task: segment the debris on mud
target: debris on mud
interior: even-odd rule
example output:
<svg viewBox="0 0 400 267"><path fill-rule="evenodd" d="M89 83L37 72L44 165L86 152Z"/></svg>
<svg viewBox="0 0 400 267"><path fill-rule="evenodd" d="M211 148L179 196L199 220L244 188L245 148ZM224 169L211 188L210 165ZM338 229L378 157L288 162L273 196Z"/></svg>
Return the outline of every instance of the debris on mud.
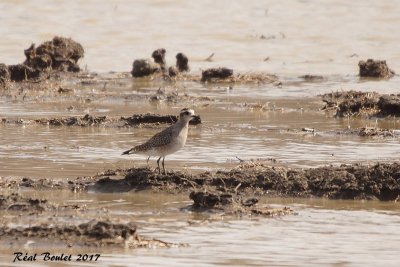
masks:
<svg viewBox="0 0 400 267"><path fill-rule="evenodd" d="M330 93L322 95L322 99L326 104L321 110L336 110L336 117L359 116L377 116L400 115L400 95L381 95L375 92L346 91L342 92Z"/></svg>
<svg viewBox="0 0 400 267"><path fill-rule="evenodd" d="M378 60L368 59L367 61L363 61L363 60L359 61L359 73L360 77L364 77L383 78L390 78L394 76L395 72L388 67L385 60Z"/></svg>
<svg viewBox="0 0 400 267"><path fill-rule="evenodd" d="M180 72L186 72L190 71L189 65L188 64L189 60L187 56L186 55L182 53L178 53L176 56L176 61L177 59L176 66L177 70Z"/></svg>
<svg viewBox="0 0 400 267"><path fill-rule="evenodd" d="M103 126L126 127L132 127L141 125L146 124L169 124L174 123L178 120L178 116L174 115L167 115L151 114L135 114L130 117L120 117L94 116L87 114L81 117L74 116L63 118L49 118L33 119L29 120L25 119L12 119L2 118L1 122L4 124L37 124L55 126L79 126L83 127L96 126ZM199 115L197 115L190 121L190 125L196 125L201 124L201 119Z"/></svg>
<svg viewBox="0 0 400 267"><path fill-rule="evenodd" d="M218 192L210 192L202 190L203 191L192 191L189 196L194 202L192 206L192 210L197 211L223 211L225 215L241 215L239 216L248 215L261 215L271 217L293 214L293 210L287 207L279 208L272 208L265 206L258 206L258 198L244 198L234 193Z"/></svg>
<svg viewBox="0 0 400 267"><path fill-rule="evenodd" d="M151 61L146 59L138 59L133 62L133 68L131 72L132 76L137 78L139 77L143 77L151 75L159 71L160 71L160 67L158 65Z"/></svg>
<svg viewBox="0 0 400 267"><path fill-rule="evenodd" d="M252 162L243 164L229 171L218 171L214 173L207 172L195 175L176 172L169 172L165 175L161 175L146 168L135 168L102 174L93 178L98 182L88 185L86 189L103 192L115 192L150 189L171 192L182 192L190 189L225 192L237 192L246 195L272 195L302 197L316 196L337 199L365 199L376 198L382 200L396 200L400 194L400 163L387 164L379 163L369 166L359 164L321 167L306 169L293 169L282 167L272 167ZM113 175L124 178L112 179Z"/></svg>

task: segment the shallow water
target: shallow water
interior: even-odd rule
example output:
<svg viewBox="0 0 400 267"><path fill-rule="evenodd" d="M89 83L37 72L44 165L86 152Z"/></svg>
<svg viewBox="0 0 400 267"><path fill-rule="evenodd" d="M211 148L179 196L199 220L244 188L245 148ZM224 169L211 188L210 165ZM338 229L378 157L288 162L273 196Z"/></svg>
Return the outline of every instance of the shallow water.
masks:
<svg viewBox="0 0 400 267"><path fill-rule="evenodd" d="M77 221L93 214L98 218L109 216L121 222L133 221L137 223L142 236L174 242L189 243L190 247L163 249L111 249L60 248L56 249L33 243L27 246L24 251L31 253L49 251L53 253L65 253L75 255L79 253L102 253L97 263L88 263L88 266L146 266L156 265L181 266L193 265L208 266L216 265L259 266L271 265L276 266L376 266L384 263L387 266L396 266L398 262L398 245L400 241L400 236L395 234L400 220L400 207L395 203L388 203L376 201L336 201L316 199L266 198L260 201L275 207L290 206L297 211L297 215L275 218L229 219L215 215L211 217L190 212L184 209L191 203L186 196L159 193L155 194L143 192L134 194L128 193L113 194L57 192L36 192L27 191L19 193L36 198L46 197L56 204L77 204L86 206L86 210L74 215ZM13 252L19 248L2 246L0 250L0 266L8 266L13 258ZM60 213L54 220L68 222L71 215ZM65 265L79 266L78 262L71 262ZM28 223L23 217L20 222ZM36 218L34 222L39 222L41 218ZM58 266L58 264L48 264L48 266Z"/></svg>
<svg viewBox="0 0 400 267"><path fill-rule="evenodd" d="M23 51L33 42L39 44L57 35L70 37L84 45L86 55L80 66L101 74L105 86L83 85L62 81L60 85L75 90L62 98L53 91L26 91L16 94L12 90L0 92L0 117L29 119L34 118L93 115L122 116L150 112L175 115L182 106L193 106L204 122L201 126L191 127L187 145L179 154L166 157L166 168L191 172L236 166L239 159L277 159L278 163L298 167L306 167L353 162L395 161L399 159L400 144L398 139L381 139L336 135L332 130L372 126L399 130L399 120L336 119L319 109L324 105L317 95L342 90L377 91L381 93L398 93L399 76L386 80L376 81L358 78L358 61L367 58L386 59L389 67L398 72L400 68L398 23L400 19L400 5L392 1L234 1L92 1L32 1L6 0L0 2L0 33L3 38L0 47L0 63L15 64L24 61ZM88 215L78 219L62 213L57 219L72 222L92 216L99 209L106 208L115 219L138 222L140 234L172 242L190 243L189 248L122 250L99 249L101 260L86 266L174 265L309 266L399 266L398 251L400 239L396 233L400 220L399 203L290 199L266 199L267 204L290 205L299 215L270 219L246 219L224 220L198 225L187 224L187 220L200 220L208 217L180 210L191 203L187 196L141 193L110 194L57 192L25 192L57 202L85 203L89 208ZM145 166L145 156L122 157L121 152L143 141L162 128L70 127L54 127L35 125L0 125L0 176L18 176L64 178L95 174L106 169ZM150 57L152 51L161 47L167 48L167 64L174 65L176 52L188 54L192 71L198 73L207 67L226 66L238 71L264 71L278 75L283 85L236 85L230 89L225 85L209 86L188 82L177 84L177 94L198 97L209 96L213 101L199 103L188 100L172 103L142 101L146 96L155 94L159 87L157 83L134 80L129 77L116 78L108 71L129 72L134 58ZM0 247L0 266L10 266L13 249ZM298 77L305 74L324 75L324 81L309 83ZM244 104L268 104L268 111L253 110ZM317 129L317 134L294 132L304 127ZM36 223L46 216L27 222L16 216L16 223ZM82 253L81 249L62 249L55 252ZM33 245L28 251L42 252L42 247ZM203 60L215 52L212 63ZM167 84L164 89L169 93L176 90ZM49 265L41 261L37 266Z"/></svg>

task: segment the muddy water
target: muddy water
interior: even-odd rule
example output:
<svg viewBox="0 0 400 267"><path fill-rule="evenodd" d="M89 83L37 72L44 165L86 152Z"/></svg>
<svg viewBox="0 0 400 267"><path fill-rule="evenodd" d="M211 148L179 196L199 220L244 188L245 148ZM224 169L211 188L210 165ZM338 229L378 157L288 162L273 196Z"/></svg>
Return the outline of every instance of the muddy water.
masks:
<svg viewBox="0 0 400 267"><path fill-rule="evenodd" d="M379 1L379 3L349 2L345 0L336 0L312 2L308 1L237 1L233 4L229 0L218 1L184 2L175 0L167 1L103 1L99 4L93 0L82 3L63 1L54 2L45 0L23 2L14 0L5 0L0 3L0 12L3 26L0 30L1 36L8 36L7 40L3 40L0 52L3 61L8 64L22 61L23 57L22 51L33 42L38 43L51 38L56 34L72 37L83 44L86 49L85 62L90 70L101 71L128 71L134 58L150 55L153 50L162 46L168 51L167 61L172 63L177 52L187 52L196 66L203 67L211 64L202 60L215 52L213 65L226 65L245 70L260 69L275 73L293 75L309 73L345 75L356 72L359 57L376 57L388 60L395 70L400 68L400 57L396 49L400 36L396 32L400 6L390 1Z"/></svg>
<svg viewBox="0 0 400 267"><path fill-rule="evenodd" d="M398 93L399 76L383 81L360 80L357 76L359 60L369 58L386 59L390 67L399 73L400 67L398 23L400 19L400 6L390 1L361 2L351 1L235 1L191 1L102 1L23 1L7 0L0 3L0 32L3 37L0 47L0 63L13 64L23 61L23 51L33 42L38 44L57 35L69 36L82 43L86 51L82 66L102 74L102 86L86 85L64 81L60 85L74 89L74 93L61 97L52 90L16 92L2 91L0 97L0 117L27 119L49 117L95 115L122 116L150 112L173 115L183 106L193 106L204 122L201 126L191 127L187 146L178 154L167 157L166 167L194 172L211 169L233 167L241 159L277 159L278 163L299 167L312 167L335 163L399 160L400 144L398 139L383 139L336 135L333 130L372 126L399 130L399 119L367 120L358 118L337 119L319 110L323 105L317 95L339 90L377 91L381 93ZM270 205L290 205L299 215L273 219L219 220L201 224L209 215L191 213L181 209L190 203L187 196L144 193L111 194L27 191L22 193L46 198L55 203L77 203L87 205L88 211L81 214L59 214L57 220L64 222L75 222L109 214L118 220L138 222L140 234L173 242L190 243L189 248L122 250L94 250L102 253L101 260L86 266L172 265L177 266L197 265L286 266L398 266L399 236L395 234L400 222L399 203L289 199L264 199ZM146 165L143 156L121 157L122 151L145 140L164 126L138 128L92 127L86 128L31 125L0 125L0 176L50 177L60 179L92 174L107 169ZM260 86L236 85L231 89L224 85L207 86L188 82L177 84L177 90L170 85L164 86L167 93L177 92L195 97L210 97L211 101L200 102L185 100L177 103L149 102L146 97L153 95L160 86L153 82L134 81L130 78L118 78L107 71L130 71L133 59L148 56L158 47L167 48L167 64L173 64L175 54L182 51L188 54L193 72L212 66L228 66L240 71L259 70L277 74L283 86L264 85ZM0 247L0 266L10 266L14 248ZM27 219L16 217L14 223L27 224L48 220L46 215ZM310 73L325 76L322 82L306 82L298 76ZM31 252L52 250L41 243L23 248ZM78 248L68 249L62 248L53 252L83 253L86 249ZM303 127L316 128L316 134L301 133ZM266 105L266 112L250 106L255 104ZM203 60L214 52L213 63ZM187 220L199 222L190 225Z"/></svg>
<svg viewBox="0 0 400 267"><path fill-rule="evenodd" d="M193 265L210 266L214 265L257 266L361 266L370 265L375 266L385 263L385 266L395 266L398 261L398 247L400 236L395 234L398 229L400 210L397 204L374 201L363 202L357 201L334 201L314 199L265 199L261 201L277 207L285 205L293 207L298 213L297 215L271 219L259 218L235 220L227 219L217 215L197 214L184 209L190 202L187 197L160 193L156 194L143 192L139 193L105 194L74 194L70 192L19 192L27 196L38 198L50 198L56 204L78 204L85 207L85 212L76 212L72 214L77 222L94 215L98 218L112 217L115 221L136 221L143 236L176 242L189 243L191 247L164 249L115 249L111 251L106 249L64 248L50 248L43 244L32 243L25 246L24 250L30 253L48 251L55 253L63 252L74 255L81 253L102 253L99 261L87 266L150 266L155 265L182 266ZM0 252L0 266L9 266L13 253L18 247L2 248ZM22 218L14 222L18 224L38 222L44 220L46 213L42 217L29 220ZM69 222L71 218L71 214L59 214L52 221ZM70 262L68 266L81 266L75 262ZM48 266L59 266L56 264L41 264Z"/></svg>
<svg viewBox="0 0 400 267"><path fill-rule="evenodd" d="M196 110L204 122L201 126L191 126L188 144L179 154L167 156L167 167L172 168L178 167L189 170L211 169L232 166L238 162L237 157L244 160L273 158L280 162L298 167L309 167L335 163L363 161L397 160L400 149L398 138L386 139L378 139L336 134L333 130L371 126L394 129L398 129L400 122L396 119L381 120L343 119L335 119L319 110L322 104L318 98L293 99L285 100L277 98L265 98L271 110L263 111L249 108L249 105L260 103L255 99L244 97L238 98L227 96L225 92L215 96L216 102L204 107L199 106ZM3 163L0 169L0 175L9 175L43 177L74 177L82 175L91 175L102 170L120 167L143 166L145 162L145 156L122 156L121 153L132 146L143 142L165 126L137 128L95 127L59 127L28 124L26 125L0 125L1 135L5 137L2 143L0 156ZM112 116L129 116L135 113L155 112L165 114L175 114L178 110L176 106L144 104L136 107L115 98L112 103L100 99L83 106L80 110L94 110L92 114ZM6 115L17 118L36 118L83 114L78 111L67 112L65 108L74 104L68 102L55 106L51 103L26 103L22 109L18 105L8 104ZM301 132L304 127L316 129L316 134ZM374 153L379 148L380 154Z"/></svg>

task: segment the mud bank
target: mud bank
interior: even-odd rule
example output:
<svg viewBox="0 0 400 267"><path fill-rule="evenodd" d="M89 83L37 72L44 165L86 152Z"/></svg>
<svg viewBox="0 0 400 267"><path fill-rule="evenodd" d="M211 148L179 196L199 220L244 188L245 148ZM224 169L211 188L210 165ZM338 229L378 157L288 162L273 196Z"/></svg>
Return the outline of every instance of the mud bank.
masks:
<svg viewBox="0 0 400 267"><path fill-rule="evenodd" d="M353 135L362 137L383 138L400 138L400 130L394 129L383 129L375 127L360 127L362 128L348 129L342 129L327 131L321 131L317 129L313 128L303 128L300 130L297 129L293 130L288 130L288 132L292 132L297 134L301 134L324 135Z"/></svg>
<svg viewBox="0 0 400 267"><path fill-rule="evenodd" d="M399 198L400 192L400 164L396 163L386 164L380 163L370 166L356 164L352 165L333 166L305 169L292 169L284 167L272 167L256 162L250 162L228 171L218 171L214 173L207 172L196 175L187 174L178 172L169 172L165 175L159 175L148 169L130 169L114 174L119 175L125 173L124 179L112 179L112 172L95 178L96 182L86 186L88 190L104 192L112 192L148 189L159 190L170 192L180 192L194 189L223 192L233 191L250 197L256 195L286 196L297 197L325 197L333 199L366 199L395 200Z"/></svg>
<svg viewBox="0 0 400 267"><path fill-rule="evenodd" d="M3 245L14 247L21 245L26 245L27 241L38 243L44 242L45 246L66 246L71 247L75 246L94 247L125 247L132 248L147 247L145 248L184 246L188 244L176 244L154 239L148 239L138 235L136 225L132 222L119 222L113 221L108 218L107 213L104 213L105 218L101 219L97 218L88 221L88 217L91 219L90 212L85 206L81 206L77 204L67 205L58 205L52 202L48 199L38 199L29 197L25 197L17 193L4 193L0 195L0 212L4 212L8 215L2 218L2 224L0 227L0 236ZM71 214L78 219L78 222L87 221L79 224L67 224L55 218L67 214ZM47 221L39 223L37 216L43 217ZM23 216L16 225L13 219L23 215ZM31 181L24 179L23 183L26 185ZM25 223L32 218L37 224L31 222Z"/></svg>
<svg viewBox="0 0 400 267"><path fill-rule="evenodd" d="M110 247L133 248L137 248L174 247L187 246L187 244L176 244L154 239L148 239L141 237L137 234L137 228L135 224L131 222L125 223L115 223L108 220L101 220L93 219L88 222L77 225L59 224L43 224L25 227L5 226L0 226L0 236L4 242L3 245L7 245L17 247L26 243L27 240L38 242L46 242L44 247L53 245L71 247Z"/></svg>
<svg viewBox="0 0 400 267"><path fill-rule="evenodd" d="M331 110L336 111L335 116L339 117L356 116L365 116L369 117L376 116L380 117L391 116L396 116L400 115L400 95L384 95L374 92L347 91L345 92L340 92L325 94L321 96L326 105L321 109L326 110Z"/></svg>
<svg viewBox="0 0 400 267"><path fill-rule="evenodd" d="M400 164L396 162L392 163L379 163L371 165L354 164L350 165L332 166L304 169L295 169L284 167L272 167L260 162L248 162L226 171L207 172L196 174L183 173L178 171L168 171L166 175L161 175L154 171L147 168L139 168L111 170L89 177L80 177L67 181L63 180L18 178L1 178L0 183L1 188L8 188L29 187L37 189L67 189L75 191L85 190L110 193L143 190L163 191L173 193L187 193L198 190L205 190L209 192L233 192L246 197L252 197L257 195L299 197L323 197L333 199L377 199L386 201L398 199L400 194Z"/></svg>
<svg viewBox="0 0 400 267"><path fill-rule="evenodd" d="M191 205L191 210L199 212L203 211L207 211L222 212L226 215L247 216L253 216L260 215L266 217L273 217L293 214L294 212L291 208L287 207L279 208L273 208L266 206L258 205L258 199L254 197L250 198L246 198L239 195L235 192L220 192L216 191L212 192L206 191L192 191L189 196L194 202L192 206Z"/></svg>
<svg viewBox="0 0 400 267"><path fill-rule="evenodd" d="M83 127L96 126L119 127L136 127L140 126L144 124L170 124L174 123L178 120L178 116L174 115L145 114L135 114L130 117L120 117L94 116L87 114L81 117L74 116L63 118L54 118L46 119L48 118L34 119L12 119L2 118L1 121L4 125L11 124L21 124L25 125L30 124L35 124L55 126L78 126ZM190 123L192 125L196 125L201 124L201 119L199 115L196 115Z"/></svg>
<svg viewBox="0 0 400 267"><path fill-rule="evenodd" d="M52 72L79 72L80 68L77 61L84 56L84 51L83 46L72 39L56 36L51 40L43 43L37 47L33 44L27 49L24 52L26 59L23 63L14 65L8 65L8 72L5 72L2 64L0 75L0 85L7 85L5 81L21 82L26 81L40 82L48 78Z"/></svg>
<svg viewBox="0 0 400 267"><path fill-rule="evenodd" d="M184 53L178 53L176 56L176 64L167 68L167 64L165 58L167 52L163 47L154 51L151 56L154 60L144 59L135 59L132 65L131 75L135 78L140 78L147 77L151 79L158 77L170 82L177 81L189 81L207 83L250 83L254 84L269 83L279 83L278 77L269 73L257 72L240 73L234 74L234 70L225 67L211 68L202 71L201 75L190 74L189 59Z"/></svg>

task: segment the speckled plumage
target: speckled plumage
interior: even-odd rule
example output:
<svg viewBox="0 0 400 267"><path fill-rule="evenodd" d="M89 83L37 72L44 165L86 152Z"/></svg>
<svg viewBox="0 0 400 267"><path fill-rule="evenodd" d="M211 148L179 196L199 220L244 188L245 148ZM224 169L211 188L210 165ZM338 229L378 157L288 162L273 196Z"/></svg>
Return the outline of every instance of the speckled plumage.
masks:
<svg viewBox="0 0 400 267"><path fill-rule="evenodd" d="M164 164L164 160L166 155L172 154L183 148L186 142L188 131L188 126L189 122L194 116L194 111L191 109L185 109L187 108L181 110L179 118L177 122L171 126L156 134L152 137L146 142L140 145L138 145L122 153L125 154L143 154L149 156L158 156L159 158L157 161L159 173L161 171L159 164L160 159L163 158L162 164L165 172ZM148 157L147 161L150 159Z"/></svg>

